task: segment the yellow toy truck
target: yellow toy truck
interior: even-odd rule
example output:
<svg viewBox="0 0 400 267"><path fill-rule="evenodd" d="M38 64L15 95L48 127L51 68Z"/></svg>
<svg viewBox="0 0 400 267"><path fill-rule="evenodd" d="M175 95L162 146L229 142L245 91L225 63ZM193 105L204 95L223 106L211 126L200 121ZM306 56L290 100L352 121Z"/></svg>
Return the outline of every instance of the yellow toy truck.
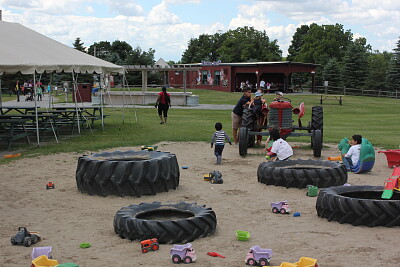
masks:
<svg viewBox="0 0 400 267"><path fill-rule="evenodd" d="M315 259L307 257L301 257L299 261L295 263L282 262L281 265L277 266L272 266L275 267L318 267L317 260L318 259Z"/></svg>

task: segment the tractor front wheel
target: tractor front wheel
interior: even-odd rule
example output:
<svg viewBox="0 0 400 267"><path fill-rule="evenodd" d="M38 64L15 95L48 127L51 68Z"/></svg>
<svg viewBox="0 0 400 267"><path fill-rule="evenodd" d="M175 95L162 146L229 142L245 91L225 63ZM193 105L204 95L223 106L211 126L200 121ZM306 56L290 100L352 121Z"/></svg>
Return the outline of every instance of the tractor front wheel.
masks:
<svg viewBox="0 0 400 267"><path fill-rule="evenodd" d="M248 128L244 127L241 127L239 130L239 152L240 156L244 157L247 155L248 141L248 137L249 133L248 132Z"/></svg>
<svg viewBox="0 0 400 267"><path fill-rule="evenodd" d="M321 157L322 143L322 131L320 130L315 130L314 129L312 138L313 148L313 153L314 157Z"/></svg>

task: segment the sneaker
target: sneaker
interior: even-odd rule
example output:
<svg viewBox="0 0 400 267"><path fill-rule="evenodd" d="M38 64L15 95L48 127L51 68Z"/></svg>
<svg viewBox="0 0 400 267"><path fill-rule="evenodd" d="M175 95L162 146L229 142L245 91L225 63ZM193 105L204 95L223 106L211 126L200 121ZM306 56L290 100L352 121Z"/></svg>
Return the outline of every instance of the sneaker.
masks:
<svg viewBox="0 0 400 267"><path fill-rule="evenodd" d="M164 124L164 122L160 122L160 124Z"/></svg>

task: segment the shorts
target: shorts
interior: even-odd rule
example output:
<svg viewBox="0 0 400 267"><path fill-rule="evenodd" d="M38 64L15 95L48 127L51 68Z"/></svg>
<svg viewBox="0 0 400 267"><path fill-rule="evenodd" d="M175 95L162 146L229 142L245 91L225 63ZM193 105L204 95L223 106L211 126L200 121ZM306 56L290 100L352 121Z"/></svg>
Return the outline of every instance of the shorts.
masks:
<svg viewBox="0 0 400 267"><path fill-rule="evenodd" d="M232 112L231 114L232 124L232 128L235 129L239 129L241 126L242 121L242 117Z"/></svg>

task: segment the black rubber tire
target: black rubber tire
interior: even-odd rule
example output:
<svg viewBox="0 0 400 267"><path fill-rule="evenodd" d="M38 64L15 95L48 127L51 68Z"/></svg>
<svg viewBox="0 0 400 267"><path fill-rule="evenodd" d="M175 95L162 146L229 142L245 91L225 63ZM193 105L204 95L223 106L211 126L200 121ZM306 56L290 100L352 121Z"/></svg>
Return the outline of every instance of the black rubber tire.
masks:
<svg viewBox="0 0 400 267"><path fill-rule="evenodd" d="M19 243L15 241L17 240L16 239L15 236L12 236L11 239L11 243L12 245L16 245Z"/></svg>
<svg viewBox="0 0 400 267"><path fill-rule="evenodd" d="M330 221L336 221L340 223L348 223L354 226L364 225L370 227L383 226L387 227L400 226L400 193L395 190L391 200L381 199L384 186L338 186L320 190L316 204L317 214L319 217L326 218Z"/></svg>
<svg viewBox="0 0 400 267"><path fill-rule="evenodd" d="M32 239L29 237L25 237L23 241L23 245L26 247L30 247L32 243Z"/></svg>
<svg viewBox="0 0 400 267"><path fill-rule="evenodd" d="M204 205L200 206L195 203L188 203L184 202L164 204L160 202L153 202L151 203L142 203L138 205L132 205L124 207L117 212L114 218L114 231L122 238L126 238L132 240L143 240L153 238L157 238L160 244L186 243L202 237L210 236L215 232L217 224L216 216L213 210ZM157 212L162 213L170 212L189 215L192 216L184 219L162 220L149 220L142 217L147 214L157 214Z"/></svg>
<svg viewBox="0 0 400 267"><path fill-rule="evenodd" d="M314 106L312 107L311 126L311 130L321 130L321 138L323 144L323 107L321 106ZM314 144L313 140L311 140L311 146L313 149L313 144Z"/></svg>
<svg viewBox="0 0 400 267"><path fill-rule="evenodd" d="M256 117L253 112L252 109L246 107L243 109L242 120L242 127L245 127L253 131L256 129Z"/></svg>
<svg viewBox="0 0 400 267"><path fill-rule="evenodd" d="M313 144L313 153L314 157L321 157L322 143L322 134L321 130L317 129L318 130L313 130L313 136L312 140Z"/></svg>
<svg viewBox="0 0 400 267"><path fill-rule="evenodd" d="M312 109L311 128L311 130L317 130L317 129L322 131L323 129L323 107L321 106L313 106Z"/></svg>
<svg viewBox="0 0 400 267"><path fill-rule="evenodd" d="M344 165L335 162L307 159L309 160L300 160L273 161L261 163L258 168L257 174L259 182L267 185L284 186L287 188L305 188L309 185L314 185L320 188L342 185L346 183L348 178L346 169Z"/></svg>
<svg viewBox="0 0 400 267"><path fill-rule="evenodd" d="M79 191L91 195L99 195L106 196L110 195L125 196L133 196L140 197L143 195L154 195L160 192L167 192L171 189L176 189L179 184L179 179L180 173L176 155L168 152L152 151L140 150L142 151L110 152L96 153L89 156L85 155L79 158L76 173L76 181Z"/></svg>
<svg viewBox="0 0 400 267"><path fill-rule="evenodd" d="M245 127L241 127L239 130L239 155L243 157L244 157L247 155L248 143L248 129Z"/></svg>

